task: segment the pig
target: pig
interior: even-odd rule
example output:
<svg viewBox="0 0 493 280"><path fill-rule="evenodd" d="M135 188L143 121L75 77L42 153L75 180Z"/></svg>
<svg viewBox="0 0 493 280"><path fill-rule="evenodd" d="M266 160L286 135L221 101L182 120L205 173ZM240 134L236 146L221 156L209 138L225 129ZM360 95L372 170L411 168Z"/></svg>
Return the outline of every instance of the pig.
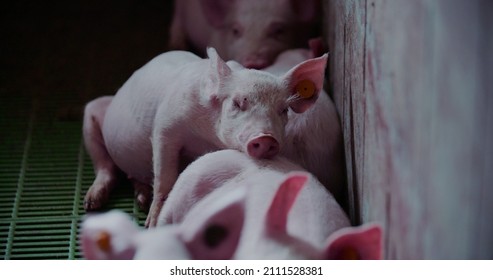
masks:
<svg viewBox="0 0 493 280"><path fill-rule="evenodd" d="M196 210L192 210L187 220L178 225L173 225L145 230L140 229L128 214L120 210L112 210L102 214L93 214L85 217L81 224L81 231L79 236L81 252L86 259L112 260L150 259L230 259L235 252L243 225L243 216L244 190L240 189L232 193L224 199L207 202Z"/></svg>
<svg viewBox="0 0 493 280"><path fill-rule="evenodd" d="M125 174L135 187L139 204L144 210L153 196L145 226L154 227L163 204L178 176L180 162L184 159L190 160L211 151L228 148L240 150L255 158L270 158L277 155L284 141L284 132L290 109L299 114L305 112L316 102L323 85L323 78L328 54L302 62L282 76L276 76L266 72L253 69L232 69L218 55L214 48L208 48L208 59L203 59L189 52L181 51L171 51L156 57L133 74L114 96L104 96L90 102L84 107L83 134L85 146L94 164L96 179L85 195L84 206L87 212L98 209L107 201L111 189L118 184L121 173ZM302 93L298 86L307 82L311 85L309 94ZM152 195L148 193L151 185Z"/></svg>
<svg viewBox="0 0 493 280"><path fill-rule="evenodd" d="M227 60L234 60L248 68L262 69L270 65L281 51L293 48L303 47L310 37L319 36L321 21L321 1L317 0L214 0L181 0L174 3L174 14L170 29L169 49L190 50L202 56L205 49L209 46L216 48L221 57Z"/></svg>
<svg viewBox="0 0 493 280"><path fill-rule="evenodd" d="M235 150L220 150L203 156L194 161L181 173L158 218L158 226L182 223L204 200L220 200L239 188L246 188L245 211L245 220L239 243L233 258L238 259L283 259L318 258L324 255L316 248L324 248L329 237L337 231L350 226L349 218L327 189L313 176L300 166L281 156L270 159L255 159Z"/></svg>
<svg viewBox="0 0 493 280"><path fill-rule="evenodd" d="M212 217L201 222L192 228L198 230L189 234L186 227L197 224L188 224L188 219L182 224L143 230L138 228L129 215L119 210L112 210L106 213L86 217L81 226L80 243L81 251L85 259L92 260L187 260L191 259L226 260L232 258L237 247L241 232L244 212L241 204L232 204L221 209L217 216L225 214L227 218L226 223L223 217L219 219ZM313 248L296 239L291 239L291 246L300 248L299 259L358 260L377 260L382 259L382 229L376 222L360 226L343 228L331 234L322 248Z"/></svg>
<svg viewBox="0 0 493 280"><path fill-rule="evenodd" d="M298 114L292 111L288 111L288 120L285 130L285 144L280 154L297 163L315 176L333 195L341 206L347 210L347 192L345 186L345 167L343 139L339 116L333 102L325 90L321 89L316 103L308 110L302 114ZM318 56L323 50L321 38L316 38L309 41L310 49L293 49L282 52L272 65L262 70L279 76L283 75L293 67L301 62ZM242 69L241 65L233 61L227 61L232 68Z"/></svg>
<svg viewBox="0 0 493 280"><path fill-rule="evenodd" d="M263 166L253 166L251 161L256 161L237 151L225 150L203 156L185 170L177 181L177 185L171 192L162 214L174 199L182 199L189 206L179 209L173 206L174 214L170 215L171 223L147 230L139 230L126 214L116 210L86 218L81 227L81 242L83 255L89 259L278 259L382 259L382 229L377 223L371 223L356 227L351 227L344 214L324 188L319 185L310 175L284 159L275 159L273 164L264 161ZM231 179L217 178L215 174L224 174L232 170L243 170ZM273 181L267 181L275 174L279 176ZM173 205L180 206L179 200L175 200ZM263 182L259 179L264 175L268 176ZM229 170L222 170L233 165L237 165ZM198 200L189 204L194 199ZM249 166L241 168L245 164Z"/></svg>

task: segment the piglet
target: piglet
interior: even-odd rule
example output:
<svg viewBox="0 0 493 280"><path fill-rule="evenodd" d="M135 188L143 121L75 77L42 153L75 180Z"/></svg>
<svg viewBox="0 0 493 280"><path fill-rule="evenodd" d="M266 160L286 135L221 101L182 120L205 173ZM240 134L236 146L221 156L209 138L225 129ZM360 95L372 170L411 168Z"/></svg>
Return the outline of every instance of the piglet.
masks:
<svg viewBox="0 0 493 280"><path fill-rule="evenodd" d="M249 202L253 199L250 192L251 186L241 185L218 192L214 191L200 199L183 217L180 223L164 225L160 227L146 230L140 229L132 220L129 215L119 210L115 210L102 214L95 214L87 216L82 223L80 237L81 250L85 259L261 259L382 259L382 231L378 224L367 224L357 227L352 227L332 221L315 221L316 213L305 212L303 216L311 223L300 224L301 219L293 212L305 192L304 188L310 188L310 174L298 171L286 174L278 187L267 201L267 207L257 205L261 210L252 209ZM314 236L315 232L328 225L334 229L321 243L309 242L305 235ZM294 218L297 222L295 230L306 233L303 237L295 236L289 226ZM308 224L319 226L313 227L301 227ZM263 216L255 216L264 211Z"/></svg>
<svg viewBox="0 0 493 280"><path fill-rule="evenodd" d="M258 70L230 68L217 54L213 48L208 48L209 59L202 59L192 53L180 51L167 52L155 58L133 74L114 96L101 97L87 104L84 112L83 133L85 146L94 164L96 178L86 195L84 205L87 211L98 209L105 203L112 188L118 183L119 173L123 172L134 184L139 204L144 208L148 205L149 191L152 184L152 200L146 224L149 228L155 226L159 213L166 198L178 176L180 161L193 159L208 152L227 148L239 150L254 158L271 158L277 155L283 144L289 109L297 113L303 113L315 103L322 88L327 55L307 60L295 66L281 76ZM300 85L309 85L309 93L300 89Z"/></svg>
<svg viewBox="0 0 493 280"><path fill-rule="evenodd" d="M204 204L196 210L192 210L189 217L181 224L143 230L138 227L129 215L119 210L112 210L106 213L86 216L81 225L81 232L79 237L82 254L87 259L118 259L122 260L137 259L230 259L236 250L243 224L244 210L244 190L239 189L223 199Z"/></svg>
<svg viewBox="0 0 493 280"><path fill-rule="evenodd" d="M332 239L339 230L349 227L350 223L345 213L333 197L319 181L300 166L282 157L261 160L250 157L236 150L222 150L204 155L189 165L180 175L163 208L159 217L158 225L180 224L191 215L192 210L196 211L204 201L219 201L229 196L240 188L246 188L244 224L238 246L233 257L237 259L283 259L324 258L322 248L326 249L330 247L328 241ZM363 257L363 253L357 255Z"/></svg>
<svg viewBox="0 0 493 280"><path fill-rule="evenodd" d="M235 60L247 68L261 69L270 65L279 53L287 49L300 47L312 37L317 35L321 21L321 1L317 0L181 0L175 2L175 8L173 20L171 25L169 47L173 49L192 50L201 55L207 46L215 47L220 55L227 60Z"/></svg>
<svg viewBox="0 0 493 280"><path fill-rule="evenodd" d="M285 144L280 154L297 163L316 176L319 181L331 192L339 203L345 209L347 202L347 195L344 182L345 170L343 138L339 117L335 105L325 90L321 89L317 101L312 107L302 114L298 114L292 111L288 111L288 121L285 130ZM323 49L321 38L316 38L309 41L310 49L294 49L285 51L280 54L272 65L262 70L281 77L294 66L306 60L316 57ZM234 68L241 69L241 65L233 61L228 61L229 65Z"/></svg>

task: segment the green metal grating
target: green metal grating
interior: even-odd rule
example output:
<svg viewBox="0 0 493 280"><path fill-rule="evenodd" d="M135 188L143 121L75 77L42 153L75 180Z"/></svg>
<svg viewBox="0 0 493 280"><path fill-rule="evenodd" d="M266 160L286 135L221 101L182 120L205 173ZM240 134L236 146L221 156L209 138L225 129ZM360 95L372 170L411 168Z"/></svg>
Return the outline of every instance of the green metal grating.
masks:
<svg viewBox="0 0 493 280"><path fill-rule="evenodd" d="M0 100L0 256L4 259L78 259L82 258L78 245L78 234L80 221L85 214L82 203L83 198L94 177L92 163L85 151L82 142L81 130L82 124L80 120L65 120L57 118L58 108L77 103L77 100L69 100L70 95L53 96L45 103L15 95L2 93ZM116 189L106 209L119 208L132 215L140 225L144 224L146 215L139 211L133 197L133 190L127 185Z"/></svg>

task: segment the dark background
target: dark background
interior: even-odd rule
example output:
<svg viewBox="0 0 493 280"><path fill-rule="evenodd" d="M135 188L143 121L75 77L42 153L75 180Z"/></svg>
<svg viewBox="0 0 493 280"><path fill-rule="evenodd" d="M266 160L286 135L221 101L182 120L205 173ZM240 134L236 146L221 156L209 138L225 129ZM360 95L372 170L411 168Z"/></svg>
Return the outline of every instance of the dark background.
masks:
<svg viewBox="0 0 493 280"><path fill-rule="evenodd" d="M0 7L1 18L0 27L0 95L21 95L39 100L42 104L45 95L62 94L84 102L96 96L113 94L133 72L159 53L165 52L170 16L172 12L172 1L157 0L153 1L111 0L100 1L90 0L88 1L13 1L3 2Z"/></svg>

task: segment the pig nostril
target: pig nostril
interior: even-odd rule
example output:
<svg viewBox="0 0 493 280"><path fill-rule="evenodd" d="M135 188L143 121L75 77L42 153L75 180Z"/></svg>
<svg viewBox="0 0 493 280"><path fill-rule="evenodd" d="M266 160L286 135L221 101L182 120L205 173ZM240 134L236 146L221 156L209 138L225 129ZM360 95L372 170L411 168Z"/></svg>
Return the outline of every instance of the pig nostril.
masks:
<svg viewBox="0 0 493 280"><path fill-rule="evenodd" d="M249 155L256 158L271 158L276 155L279 151L279 145L277 141L273 138L268 136L263 136L251 141L248 145L247 150Z"/></svg>

